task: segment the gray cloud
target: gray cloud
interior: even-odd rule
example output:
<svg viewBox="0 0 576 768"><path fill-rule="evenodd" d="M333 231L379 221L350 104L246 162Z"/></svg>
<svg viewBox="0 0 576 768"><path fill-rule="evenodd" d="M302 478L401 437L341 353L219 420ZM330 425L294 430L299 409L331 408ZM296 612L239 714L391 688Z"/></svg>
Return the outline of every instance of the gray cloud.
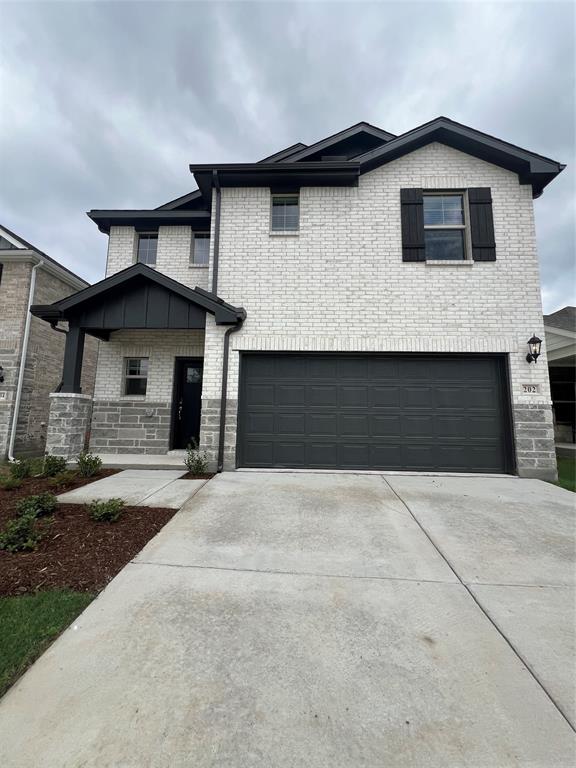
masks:
<svg viewBox="0 0 576 768"><path fill-rule="evenodd" d="M574 180L574 6L570 3L271 3L126 2L122 3L27 3L1 4L2 54L0 61L0 220L89 280L102 278L107 240L83 214L91 207L152 207L193 189L188 162L255 160L295 141L311 142L363 119L398 134L442 114L570 165L535 204L545 311L575 301Z"/></svg>

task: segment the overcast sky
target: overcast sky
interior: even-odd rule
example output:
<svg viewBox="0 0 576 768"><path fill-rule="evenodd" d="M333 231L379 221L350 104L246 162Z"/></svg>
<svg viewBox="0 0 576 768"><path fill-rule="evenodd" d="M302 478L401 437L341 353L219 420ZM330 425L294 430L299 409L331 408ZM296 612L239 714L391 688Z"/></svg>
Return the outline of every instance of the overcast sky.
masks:
<svg viewBox="0 0 576 768"><path fill-rule="evenodd" d="M103 277L107 239L84 214L91 208L152 208L195 188L188 163L252 161L300 140L308 144L363 119L398 134L441 114L569 165L535 204L545 312L575 302L574 6L571 2L475 3L415 3L79 2L5 3L0 1L0 222L92 282Z"/></svg>

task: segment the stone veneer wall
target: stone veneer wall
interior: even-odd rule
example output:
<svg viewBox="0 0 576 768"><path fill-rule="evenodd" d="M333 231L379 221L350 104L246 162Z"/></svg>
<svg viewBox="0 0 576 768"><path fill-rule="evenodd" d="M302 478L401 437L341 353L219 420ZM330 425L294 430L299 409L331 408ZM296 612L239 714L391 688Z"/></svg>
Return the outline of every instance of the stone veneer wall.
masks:
<svg viewBox="0 0 576 768"><path fill-rule="evenodd" d="M513 417L515 427L517 464L518 472L521 476L550 479L556 471L556 458L554 436L554 429L552 407L539 404L523 404L514 406Z"/></svg>
<svg viewBox="0 0 576 768"><path fill-rule="evenodd" d="M92 398L88 395L69 393L51 393L50 398L50 410L48 424L46 446L46 452L53 455L62 456L67 459L75 459L82 450L86 447L92 407Z"/></svg>
<svg viewBox="0 0 576 768"><path fill-rule="evenodd" d="M90 439L90 450L100 453L132 453L163 454L169 450L171 414L171 404L164 402L114 400L94 401Z"/></svg>
<svg viewBox="0 0 576 768"><path fill-rule="evenodd" d="M220 399L203 399L201 415L201 435L200 450L207 453L208 467L209 471L215 471L217 467L220 421ZM227 399L226 404L225 443L224 448L224 470L232 470L236 469L235 443L237 428L238 401L234 399Z"/></svg>

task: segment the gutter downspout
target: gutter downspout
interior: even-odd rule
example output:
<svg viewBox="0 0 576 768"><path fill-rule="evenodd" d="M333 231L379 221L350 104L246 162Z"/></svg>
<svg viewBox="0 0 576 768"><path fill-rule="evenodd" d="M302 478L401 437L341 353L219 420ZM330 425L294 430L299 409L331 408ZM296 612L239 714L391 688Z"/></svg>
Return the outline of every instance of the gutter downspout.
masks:
<svg viewBox="0 0 576 768"><path fill-rule="evenodd" d="M227 329L224 335L223 364L222 373L222 381L220 411L220 419L217 467L217 473L223 472L224 456L224 446L226 419L227 380L228 379L229 345L231 334L237 332L242 328L246 315L244 311L244 315L240 317L237 324Z"/></svg>
<svg viewBox="0 0 576 768"><path fill-rule="evenodd" d="M32 315L30 311L33 302L36 280L36 272L44 264L44 260L40 259L38 263L33 266L31 274L26 320L21 351L21 359L19 369L14 410L11 428L8 450L8 460L11 462L15 461L13 453L22 392L24 380L24 376Z"/></svg>
<svg viewBox="0 0 576 768"><path fill-rule="evenodd" d="M213 170L212 174L213 178L213 185L216 191L216 204L214 230L213 266L212 285L212 293L217 296L218 280L219 258L220 221L221 217L221 189L217 171Z"/></svg>

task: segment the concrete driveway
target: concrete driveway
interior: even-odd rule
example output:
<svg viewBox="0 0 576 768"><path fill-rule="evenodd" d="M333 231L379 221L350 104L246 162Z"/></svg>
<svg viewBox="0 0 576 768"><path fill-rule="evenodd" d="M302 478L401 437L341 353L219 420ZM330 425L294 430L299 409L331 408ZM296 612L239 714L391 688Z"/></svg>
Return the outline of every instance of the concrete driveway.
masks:
<svg viewBox="0 0 576 768"><path fill-rule="evenodd" d="M485 768L574 766L576 760L574 666L574 495L540 481L500 478L237 472L223 474L205 485L16 685L0 703L0 765L7 768L339 768L371 767Z"/></svg>

